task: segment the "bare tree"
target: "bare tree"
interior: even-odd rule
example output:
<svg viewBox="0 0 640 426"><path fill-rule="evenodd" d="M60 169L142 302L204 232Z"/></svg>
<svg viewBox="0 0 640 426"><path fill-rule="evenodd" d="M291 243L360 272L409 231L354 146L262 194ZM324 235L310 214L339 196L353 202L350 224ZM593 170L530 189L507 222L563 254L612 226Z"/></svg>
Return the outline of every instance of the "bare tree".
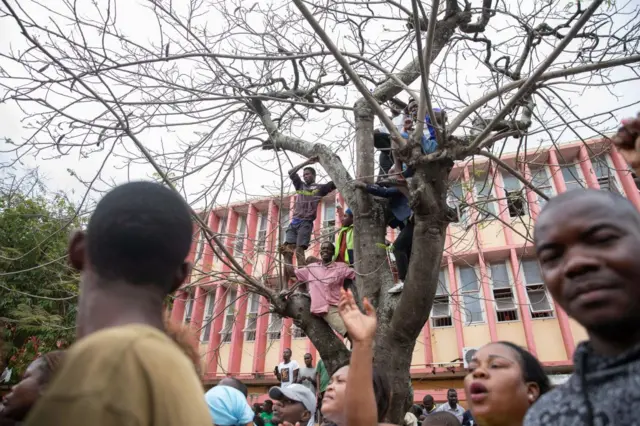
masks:
<svg viewBox="0 0 640 426"><path fill-rule="evenodd" d="M457 218L447 203L450 170L455 162L483 155L546 198L523 174L498 159L505 148L524 152L563 139L568 131L577 139L611 130L615 123L615 86L638 79L640 19L638 7L630 2L576 2L480 1L434 0L429 4L415 0L251 2L236 0L170 0L81 2L62 0L54 6L43 0L18 1L2 0L2 25L11 25L22 45L0 52L0 85L4 102L13 102L23 110L29 135L22 141L7 141L14 162L27 157L66 159L74 155L109 160L130 171L149 164L160 179L182 193L192 205L205 209L228 202L229 193L252 194L244 168L276 177L280 181L265 189L282 195L287 192L288 151L307 158L316 156L355 214L355 240L359 293L373 301L379 318L374 361L383 365L393 380L392 421L402 419L413 348L432 307L448 224ZM384 204L354 188L352 175L372 183L375 164L373 138L375 116L391 131L395 158L416 170L410 188L415 224L412 258L402 296L387 294L393 280L380 245L385 236ZM308 298L290 292L278 293L246 273L202 219L194 214L209 242L232 268L233 280L270 300L275 313L290 317L307 333L331 370L348 359L349 352L324 321L310 314ZM420 122L409 140L402 139L383 107L403 105L408 94L420 102L418 116L434 116L435 105L445 109L451 121L436 126L438 150L424 156L419 146L424 123ZM585 109L578 99L588 95L602 106ZM108 174L97 173L97 182L109 186ZM627 106L638 104L637 96Z"/></svg>

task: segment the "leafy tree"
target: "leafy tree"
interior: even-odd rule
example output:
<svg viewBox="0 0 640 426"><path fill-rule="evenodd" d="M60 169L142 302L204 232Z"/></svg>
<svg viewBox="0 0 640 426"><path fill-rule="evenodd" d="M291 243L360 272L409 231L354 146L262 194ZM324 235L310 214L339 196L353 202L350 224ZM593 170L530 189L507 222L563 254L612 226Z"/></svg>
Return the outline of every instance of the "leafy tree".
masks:
<svg viewBox="0 0 640 426"><path fill-rule="evenodd" d="M3 361L16 370L15 379L38 354L68 345L72 341L75 331L76 300L78 292L78 275L66 264L66 252L69 230L82 224L71 203L62 194L50 194L38 183L36 174L30 174L27 179L4 179L11 182L2 186L0 193L0 294L0 324L2 328L4 344Z"/></svg>

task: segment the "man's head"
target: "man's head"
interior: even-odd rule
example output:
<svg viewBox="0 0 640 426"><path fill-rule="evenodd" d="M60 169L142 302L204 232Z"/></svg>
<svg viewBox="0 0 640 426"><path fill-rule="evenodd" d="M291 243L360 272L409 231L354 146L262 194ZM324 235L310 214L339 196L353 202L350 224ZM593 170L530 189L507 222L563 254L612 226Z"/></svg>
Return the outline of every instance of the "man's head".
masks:
<svg viewBox="0 0 640 426"><path fill-rule="evenodd" d="M550 200L541 213L535 228L535 245L543 279L553 298L568 314L586 328L591 336L600 337L602 341L628 341L630 336L636 336L640 325L640 263L637 258L640 251L640 214L628 200L611 192L592 190L574 190L562 194Z"/></svg>
<svg viewBox="0 0 640 426"><path fill-rule="evenodd" d="M335 248L334 244L329 241L326 241L321 244L320 253L321 258L324 263L330 263L332 260L334 255L335 249Z"/></svg>
<svg viewBox="0 0 640 426"><path fill-rule="evenodd" d="M255 414L260 414L262 411L262 405L259 403L254 403L252 408Z"/></svg>
<svg viewBox="0 0 640 426"><path fill-rule="evenodd" d="M433 409L435 404L433 396L429 395L426 395L423 399L423 404L424 408L430 411Z"/></svg>
<svg viewBox="0 0 640 426"><path fill-rule="evenodd" d="M269 397L281 403L275 406L272 424L278 424L288 422L294 425L297 423L304 425L312 418L316 408L316 397L308 388L300 384L292 384L286 387L272 387L269 391Z"/></svg>
<svg viewBox="0 0 640 426"><path fill-rule="evenodd" d="M71 239L69 249L69 260L72 266L81 272L81 293L78 318L79 330L88 312L83 303L99 294L111 293L126 297L134 290L138 293L143 290L152 298L161 300L168 294L176 290L185 279L190 269L189 264L185 261L192 242L192 224L189 208L177 193L156 183L148 182L132 182L117 187L105 195L97 205L85 232L76 232ZM142 302L138 299L131 304ZM131 296L138 298L140 294Z"/></svg>
<svg viewBox="0 0 640 426"><path fill-rule="evenodd" d="M267 414L272 413L273 409L273 401L269 399L268 399L266 400L265 400L262 406L262 410Z"/></svg>
<svg viewBox="0 0 640 426"><path fill-rule="evenodd" d="M229 377L228 377L221 379L218 385L221 386L226 386L231 387L241 392L246 398L248 395L248 389L246 385L239 380L235 378Z"/></svg>
<svg viewBox="0 0 640 426"><path fill-rule="evenodd" d="M458 402L457 390L453 389L449 389L447 393L447 399L449 404L452 408L456 406Z"/></svg>
<svg viewBox="0 0 640 426"><path fill-rule="evenodd" d="M290 348L286 348L283 352L283 360L287 363L291 360L292 352Z"/></svg>
<svg viewBox="0 0 640 426"><path fill-rule="evenodd" d="M316 172L314 168L312 167L305 167L303 170L303 179L306 184L309 185L314 183L316 178Z"/></svg>
<svg viewBox="0 0 640 426"><path fill-rule="evenodd" d="M304 360L306 367L310 368L312 367L313 359L311 354L310 353L306 353L304 356Z"/></svg>
<svg viewBox="0 0 640 426"><path fill-rule="evenodd" d="M342 226L346 227L349 226L353 225L353 219L354 221L352 209L348 208L347 208L344 213L342 219Z"/></svg>

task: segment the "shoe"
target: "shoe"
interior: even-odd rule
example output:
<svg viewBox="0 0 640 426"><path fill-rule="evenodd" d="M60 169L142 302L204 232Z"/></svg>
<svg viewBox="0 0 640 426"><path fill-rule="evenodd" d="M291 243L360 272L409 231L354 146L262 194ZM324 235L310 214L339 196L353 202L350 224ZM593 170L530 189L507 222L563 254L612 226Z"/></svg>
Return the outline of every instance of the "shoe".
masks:
<svg viewBox="0 0 640 426"><path fill-rule="evenodd" d="M402 292L404 286L404 282L402 281L400 281L397 283L390 289L388 291L389 294L397 294Z"/></svg>

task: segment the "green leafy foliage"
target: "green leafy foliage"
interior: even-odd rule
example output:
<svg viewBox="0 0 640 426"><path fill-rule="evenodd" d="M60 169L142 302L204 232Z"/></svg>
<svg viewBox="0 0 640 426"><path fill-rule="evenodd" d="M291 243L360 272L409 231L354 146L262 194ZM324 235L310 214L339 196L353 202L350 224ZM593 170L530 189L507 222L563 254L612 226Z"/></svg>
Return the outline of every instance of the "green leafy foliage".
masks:
<svg viewBox="0 0 640 426"><path fill-rule="evenodd" d="M75 319L79 277L66 262L66 251L69 234L72 229L82 226L73 206L64 196L47 194L43 190L36 193L33 189L36 185L30 185L29 190L1 188L0 197L0 340L5 343L0 348L1 360L0 365L5 364L14 369L13 379L17 378L33 359L43 353L67 346L73 339L75 332Z"/></svg>

